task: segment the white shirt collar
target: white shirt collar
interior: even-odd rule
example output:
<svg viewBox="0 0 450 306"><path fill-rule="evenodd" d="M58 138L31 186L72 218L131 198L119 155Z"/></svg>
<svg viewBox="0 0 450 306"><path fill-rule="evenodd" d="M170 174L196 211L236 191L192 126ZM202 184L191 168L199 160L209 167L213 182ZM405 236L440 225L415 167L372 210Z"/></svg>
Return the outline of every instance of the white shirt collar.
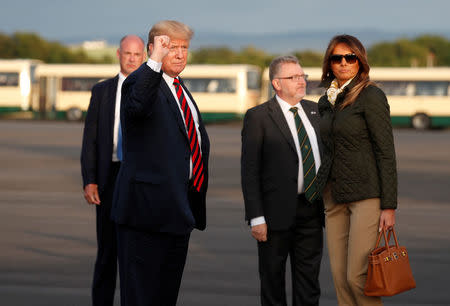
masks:
<svg viewBox="0 0 450 306"><path fill-rule="evenodd" d="M164 75L162 75L164 79L169 86L173 86L174 78L170 76L165 73L162 74Z"/></svg>
<svg viewBox="0 0 450 306"><path fill-rule="evenodd" d="M122 83L126 78L126 76L121 72L119 72L118 77L119 75L119 80L118 78L119 83Z"/></svg>
<svg viewBox="0 0 450 306"><path fill-rule="evenodd" d="M283 113L285 114L289 112L290 112L290 108L294 107L301 108L300 100L297 104L293 105L292 105L281 98L277 95L276 96L277 102L278 102L281 108Z"/></svg>

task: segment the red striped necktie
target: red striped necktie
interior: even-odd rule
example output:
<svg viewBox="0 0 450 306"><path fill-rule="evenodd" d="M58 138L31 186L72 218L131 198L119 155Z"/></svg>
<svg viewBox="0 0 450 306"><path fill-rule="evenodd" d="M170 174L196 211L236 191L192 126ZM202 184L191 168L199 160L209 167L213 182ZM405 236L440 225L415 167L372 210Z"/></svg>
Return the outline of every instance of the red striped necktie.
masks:
<svg viewBox="0 0 450 306"><path fill-rule="evenodd" d="M192 173L193 183L193 187L199 192L202 186L204 179L204 173L202 157L199 145L197 133L191 111L186 99L181 85L179 80L175 77L173 84L175 87L176 93L182 110L184 115L185 123L189 141L190 147L193 171Z"/></svg>

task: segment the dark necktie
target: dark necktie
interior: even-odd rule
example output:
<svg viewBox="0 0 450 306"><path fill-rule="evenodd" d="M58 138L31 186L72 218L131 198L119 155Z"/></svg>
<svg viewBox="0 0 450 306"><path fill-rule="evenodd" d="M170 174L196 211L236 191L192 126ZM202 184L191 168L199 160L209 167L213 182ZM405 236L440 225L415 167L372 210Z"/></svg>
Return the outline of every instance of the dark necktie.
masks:
<svg viewBox="0 0 450 306"><path fill-rule="evenodd" d="M297 131L302 159L303 168L304 186L305 196L308 201L312 203L316 197L317 194L315 180L316 182L316 172L314 156L313 154L311 145L305 128L299 116L297 107L293 107L289 109L294 115Z"/></svg>
<svg viewBox="0 0 450 306"><path fill-rule="evenodd" d="M193 187L199 192L202 186L204 178L203 164L202 157L199 145L197 133L191 111L188 104L186 99L181 85L178 79L175 77L173 84L175 87L176 93L182 110L184 115L185 123L188 136L191 154L192 164L192 171Z"/></svg>

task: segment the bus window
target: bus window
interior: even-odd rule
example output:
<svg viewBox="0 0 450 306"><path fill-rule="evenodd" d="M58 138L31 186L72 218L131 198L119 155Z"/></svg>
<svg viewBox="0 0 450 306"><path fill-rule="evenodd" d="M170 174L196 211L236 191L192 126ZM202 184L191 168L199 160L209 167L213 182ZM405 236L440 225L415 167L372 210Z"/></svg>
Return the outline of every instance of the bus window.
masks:
<svg viewBox="0 0 450 306"><path fill-rule="evenodd" d="M223 78L183 78L183 81L188 89L192 92L215 93L236 93L236 80L228 78L227 79Z"/></svg>
<svg viewBox="0 0 450 306"><path fill-rule="evenodd" d="M80 77L63 77L62 80L62 91L91 91L92 87L97 83L106 78L94 77L88 77L84 78Z"/></svg>
<svg viewBox="0 0 450 306"><path fill-rule="evenodd" d="M260 88L260 75L259 71L253 71L249 70L248 72L247 70L247 89L254 90L259 90Z"/></svg>
<svg viewBox="0 0 450 306"><path fill-rule="evenodd" d="M31 83L33 84L37 84L38 82L38 81L36 77L36 71L37 65L31 65L30 68L30 75Z"/></svg>
<svg viewBox="0 0 450 306"><path fill-rule="evenodd" d="M19 73L13 72L15 73L4 72L0 72L0 86L4 86L17 87L19 84Z"/></svg>
<svg viewBox="0 0 450 306"><path fill-rule="evenodd" d="M416 95L419 96L447 96L449 82L442 81L440 82L434 82L430 81L426 82L424 81L420 81L422 82L416 82Z"/></svg>
<svg viewBox="0 0 450 306"><path fill-rule="evenodd" d="M384 81L380 82L378 81L375 83L377 83L387 96L403 96L412 95L411 90L411 85L409 82L403 81Z"/></svg>

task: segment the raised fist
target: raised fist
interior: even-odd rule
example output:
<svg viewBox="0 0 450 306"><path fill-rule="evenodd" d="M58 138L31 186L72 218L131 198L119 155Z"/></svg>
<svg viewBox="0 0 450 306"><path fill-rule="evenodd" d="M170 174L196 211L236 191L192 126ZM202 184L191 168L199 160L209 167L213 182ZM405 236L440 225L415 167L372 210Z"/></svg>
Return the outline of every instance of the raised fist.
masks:
<svg viewBox="0 0 450 306"><path fill-rule="evenodd" d="M153 60L157 62L161 62L164 57L169 53L170 37L166 35L162 35L160 36L155 36L154 39L153 46L153 50L150 57Z"/></svg>

